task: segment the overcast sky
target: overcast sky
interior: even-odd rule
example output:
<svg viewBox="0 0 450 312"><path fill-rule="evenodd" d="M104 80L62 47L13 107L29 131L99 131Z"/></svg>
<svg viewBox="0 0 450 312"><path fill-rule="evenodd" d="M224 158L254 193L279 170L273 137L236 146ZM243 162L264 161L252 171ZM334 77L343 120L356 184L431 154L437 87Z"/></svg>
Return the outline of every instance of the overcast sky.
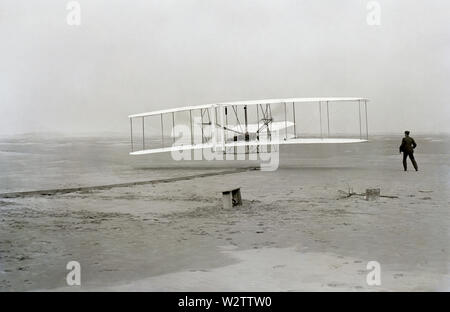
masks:
<svg viewBox="0 0 450 312"><path fill-rule="evenodd" d="M128 132L128 114L167 108L232 100L289 97L358 96L370 98L369 115L370 132L398 132L409 129L415 133L450 132L450 0L378 0L381 7L381 26L370 26L367 22L367 0L191 0L81 0L81 26L68 26L65 0L0 0L0 134L31 132L57 132L69 134L84 132Z"/></svg>

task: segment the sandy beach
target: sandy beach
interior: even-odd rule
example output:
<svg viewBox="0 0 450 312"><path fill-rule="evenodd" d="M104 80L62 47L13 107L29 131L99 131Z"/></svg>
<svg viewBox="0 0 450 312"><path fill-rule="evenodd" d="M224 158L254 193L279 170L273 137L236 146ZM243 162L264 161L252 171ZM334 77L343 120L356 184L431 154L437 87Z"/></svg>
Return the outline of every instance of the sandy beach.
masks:
<svg viewBox="0 0 450 312"><path fill-rule="evenodd" d="M449 159L450 141L448 137L418 137L420 149L415 153L421 170L403 172L398 151L398 138L378 137L366 144L282 147L280 168L272 172L252 170L150 184L87 190L48 196L24 196L0 199L0 291L51 291L331 291L427 291L450 290L450 253L449 230L450 224ZM84 180L101 183L159 179L235 169L234 162L202 166L195 162L183 165L144 158L118 169L117 160L109 160L110 170L105 172L108 163L97 169L95 165L79 172L67 173L55 179L51 177L52 172L34 171L26 187L11 187L11 183L2 185L2 192L85 185ZM229 209L222 209L222 191L233 187L241 187L243 205ZM81 286L68 287L66 283L66 264L73 259L81 264ZM367 188L381 188L381 194L399 197L367 201L361 196L344 197L339 190L361 193ZM368 261L378 261L381 266L381 286L369 286L366 282ZM15 166L8 157L8 153L17 153L10 140L2 146L2 166ZM22 184L6 170L3 179ZM50 163L66 163L72 160L55 157ZM162 168L142 170L145 161L152 168ZM77 176L77 183L71 183L70 175ZM22 180L31 173L24 169ZM238 167L253 165L241 162Z"/></svg>

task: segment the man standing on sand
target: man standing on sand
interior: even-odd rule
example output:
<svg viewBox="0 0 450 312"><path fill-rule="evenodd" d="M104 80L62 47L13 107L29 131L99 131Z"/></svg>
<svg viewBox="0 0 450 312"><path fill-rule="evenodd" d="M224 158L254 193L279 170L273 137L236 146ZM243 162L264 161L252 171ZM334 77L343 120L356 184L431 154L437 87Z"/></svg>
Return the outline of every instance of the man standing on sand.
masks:
<svg viewBox="0 0 450 312"><path fill-rule="evenodd" d="M417 145L413 138L409 136L410 132L411 131L405 131L405 136L402 140L402 142L399 148L399 152L402 153L403 151L403 163L404 171L407 171L407 157L409 157L416 171L418 171L418 167L414 157L414 149L415 149Z"/></svg>

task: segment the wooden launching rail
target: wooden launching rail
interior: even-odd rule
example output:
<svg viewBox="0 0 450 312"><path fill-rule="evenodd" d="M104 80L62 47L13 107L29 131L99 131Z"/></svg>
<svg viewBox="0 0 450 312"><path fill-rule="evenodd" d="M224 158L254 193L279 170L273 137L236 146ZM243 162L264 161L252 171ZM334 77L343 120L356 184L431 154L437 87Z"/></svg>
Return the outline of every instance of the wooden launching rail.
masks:
<svg viewBox="0 0 450 312"><path fill-rule="evenodd" d="M71 193L83 191L104 190L119 187L127 187L139 185L166 183L193 179L220 175L231 174L249 171L258 170L259 168L252 167L250 168L241 168L229 170L204 173L193 175L178 177L154 180L131 182L127 182L123 183L95 186L78 187L68 188L41 190L30 191L16 192L4 193L0 194L0 198L18 198L22 197L45 196L54 196L52 195Z"/></svg>

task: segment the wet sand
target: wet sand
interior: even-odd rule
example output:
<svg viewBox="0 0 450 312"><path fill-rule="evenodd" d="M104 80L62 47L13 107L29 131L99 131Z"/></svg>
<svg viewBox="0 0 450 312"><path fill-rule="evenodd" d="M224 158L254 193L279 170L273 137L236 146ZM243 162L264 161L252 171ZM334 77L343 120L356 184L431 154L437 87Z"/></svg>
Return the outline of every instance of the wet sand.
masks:
<svg viewBox="0 0 450 312"><path fill-rule="evenodd" d="M450 224L449 169L448 147L428 154L417 152L420 172L402 172L399 155L388 152L397 142L387 140L376 145L337 147L339 157L316 157L306 149L298 154L282 151L283 165L275 172L256 171L201 177L167 183L138 185L107 189L78 191L72 193L0 199L0 291L41 290L86 291L100 290L151 291L213 291L217 290L268 291L349 291L450 290L449 229ZM242 206L227 210L222 209L221 191L240 186L244 202ZM359 194L367 188L381 187L381 194L399 196L368 201L358 195L343 199L338 190L346 190L350 187ZM73 260L81 263L81 287L67 287L66 282L66 263ZM367 286L367 263L374 260L381 264L381 286Z"/></svg>

